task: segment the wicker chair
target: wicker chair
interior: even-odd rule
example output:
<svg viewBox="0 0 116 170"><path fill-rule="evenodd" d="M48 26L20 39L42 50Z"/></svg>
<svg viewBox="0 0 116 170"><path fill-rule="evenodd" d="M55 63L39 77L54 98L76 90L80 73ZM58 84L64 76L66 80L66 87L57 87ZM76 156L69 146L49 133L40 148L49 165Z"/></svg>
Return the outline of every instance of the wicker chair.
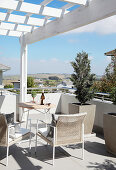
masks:
<svg viewBox="0 0 116 170"><path fill-rule="evenodd" d="M29 147L31 147L31 140L30 131L29 129L19 128L18 132L15 133L15 130L14 133L14 137L11 137L10 134L10 130L13 128L15 128L15 124L13 125L8 125L5 117L3 114L0 114L0 146L7 147L7 151L6 158L7 156L6 166L8 166L8 162L9 146L10 146L29 136L30 138ZM31 129L31 126L30 127Z"/></svg>
<svg viewBox="0 0 116 170"><path fill-rule="evenodd" d="M79 114L61 115L58 116L58 119L55 127L47 124L47 126L52 126L50 127L54 128L54 133L53 138L47 137L48 131L46 127L44 128L38 129L38 121L37 124L36 143L35 144L35 152L36 154L37 140L37 136L41 137L44 140L53 147L53 164L54 166L55 149L55 147L60 146L62 146L72 144L82 143L82 159L84 159L84 126L83 122L85 117L87 113L79 113Z"/></svg>

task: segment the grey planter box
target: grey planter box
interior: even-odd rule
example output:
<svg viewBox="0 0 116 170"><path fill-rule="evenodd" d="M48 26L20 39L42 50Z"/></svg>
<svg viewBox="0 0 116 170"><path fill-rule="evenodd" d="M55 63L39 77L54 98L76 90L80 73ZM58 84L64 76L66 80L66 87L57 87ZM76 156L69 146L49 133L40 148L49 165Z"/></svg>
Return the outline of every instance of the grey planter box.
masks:
<svg viewBox="0 0 116 170"><path fill-rule="evenodd" d="M106 147L108 152L112 153L112 154L116 155L116 113L107 113L109 114L104 114L103 122L104 136Z"/></svg>
<svg viewBox="0 0 116 170"><path fill-rule="evenodd" d="M87 134L91 134L93 129L94 121L95 117L96 105L91 104L83 105L79 105L75 103L69 103L69 114L74 114L78 113L87 112L87 114L84 121L84 133Z"/></svg>

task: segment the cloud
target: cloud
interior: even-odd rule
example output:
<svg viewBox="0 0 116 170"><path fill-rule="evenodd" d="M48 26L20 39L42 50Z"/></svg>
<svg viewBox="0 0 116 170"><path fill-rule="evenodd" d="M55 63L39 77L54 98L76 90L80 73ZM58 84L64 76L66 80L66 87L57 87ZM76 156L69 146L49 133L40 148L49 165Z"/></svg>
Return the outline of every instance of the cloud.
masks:
<svg viewBox="0 0 116 170"><path fill-rule="evenodd" d="M28 74L45 73L67 73L71 74L73 73L73 69L70 63L72 61L68 60L63 60L52 58L53 59L48 59L44 60L40 59L28 59ZM9 58L1 57L1 61L0 62L11 67L11 70L8 71L3 74L5 75L13 75L20 74L20 58L16 58L10 57ZM110 62L110 57L105 56L107 57L101 62L105 64L101 65L99 65L94 61L94 57L92 56L90 56L91 61L92 59L91 67L92 73L99 74L97 75L101 75L103 74L106 67Z"/></svg>
<svg viewBox="0 0 116 170"><path fill-rule="evenodd" d="M41 62L39 63L46 63L48 61L43 59L39 61Z"/></svg>
<svg viewBox="0 0 116 170"><path fill-rule="evenodd" d="M59 61L57 58L52 58L51 57L50 62L54 62L52 63L56 62L55 63Z"/></svg>
<svg viewBox="0 0 116 170"><path fill-rule="evenodd" d="M76 39L69 39L68 41L69 43L74 44L78 42L80 42Z"/></svg>
<svg viewBox="0 0 116 170"><path fill-rule="evenodd" d="M93 60L95 58L92 56L88 56L89 60Z"/></svg>
<svg viewBox="0 0 116 170"><path fill-rule="evenodd" d="M101 34L109 34L116 33L116 16L112 16L112 17L107 18L103 20L98 21L94 23L81 27L69 32L65 33L66 34L71 34L80 33L84 33L95 32Z"/></svg>
<svg viewBox="0 0 116 170"><path fill-rule="evenodd" d="M106 59L110 64L111 60L111 56L106 56Z"/></svg>

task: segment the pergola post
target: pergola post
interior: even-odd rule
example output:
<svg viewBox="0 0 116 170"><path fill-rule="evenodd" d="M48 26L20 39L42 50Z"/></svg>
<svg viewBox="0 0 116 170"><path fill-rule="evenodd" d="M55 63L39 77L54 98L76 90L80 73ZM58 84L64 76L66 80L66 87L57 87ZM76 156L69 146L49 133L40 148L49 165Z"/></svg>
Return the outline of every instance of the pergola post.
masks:
<svg viewBox="0 0 116 170"><path fill-rule="evenodd" d="M24 36L23 35L20 39L21 50L20 53L20 102L26 102L27 100L27 44L25 44ZM22 119L22 115L24 110L23 110L19 112L21 113L20 114L19 118L20 120Z"/></svg>

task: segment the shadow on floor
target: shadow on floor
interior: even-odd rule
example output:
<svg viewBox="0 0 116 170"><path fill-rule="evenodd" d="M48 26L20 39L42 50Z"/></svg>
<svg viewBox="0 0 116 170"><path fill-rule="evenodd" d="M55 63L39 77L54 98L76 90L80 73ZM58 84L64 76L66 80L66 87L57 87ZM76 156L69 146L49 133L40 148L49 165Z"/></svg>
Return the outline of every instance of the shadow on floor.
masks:
<svg viewBox="0 0 116 170"><path fill-rule="evenodd" d="M90 168L94 169L93 168L95 169L93 170L116 170L116 162L114 162L111 160L106 159L103 163L99 163L95 162L95 163L90 162L91 165L86 167L89 169Z"/></svg>
<svg viewBox="0 0 116 170"><path fill-rule="evenodd" d="M105 144L100 143L96 142L94 142L86 141L85 144L85 150L86 150L91 153L99 155L111 157L115 157L115 156L108 152L107 152Z"/></svg>
<svg viewBox="0 0 116 170"><path fill-rule="evenodd" d="M37 160L43 161L43 162L48 160L52 160L53 156L53 150L51 146L49 145L45 145L41 146L38 146L37 149L36 156L35 153L35 147L32 147L31 150L31 157L34 158L39 159ZM60 147L56 147L55 150L55 159L63 158L65 157L69 157L72 156L65 151L65 150Z"/></svg>
<svg viewBox="0 0 116 170"><path fill-rule="evenodd" d="M105 144L100 143L96 142L94 142L86 141L85 144L84 148L86 148L84 149L91 153L99 155L111 157L116 157L110 153L108 153L106 149ZM66 146L66 148L75 149L81 149L82 148L82 144L78 144L74 145L70 145Z"/></svg>
<svg viewBox="0 0 116 170"><path fill-rule="evenodd" d="M30 160L29 159L29 148L27 149L18 147L15 145L14 145L10 147L9 151L9 155L12 155L15 160L20 167L21 169L18 170L39 170L43 168L40 166L34 166ZM0 160L3 160L1 159L6 158L6 148L2 148L2 151L0 147L1 154L0 155ZM1 166L7 166L2 163L0 163ZM11 163L9 160L9 167ZM13 167L13 163L12 161L12 165Z"/></svg>

